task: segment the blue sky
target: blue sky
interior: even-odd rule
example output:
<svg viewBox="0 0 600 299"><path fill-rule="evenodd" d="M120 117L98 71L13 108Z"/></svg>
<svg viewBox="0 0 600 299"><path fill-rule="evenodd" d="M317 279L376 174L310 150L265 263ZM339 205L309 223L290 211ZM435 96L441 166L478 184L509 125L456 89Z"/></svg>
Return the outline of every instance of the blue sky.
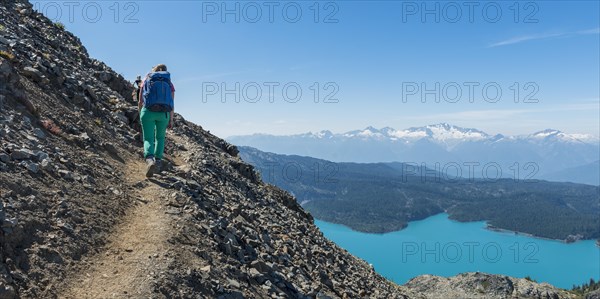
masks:
<svg viewBox="0 0 600 299"><path fill-rule="evenodd" d="M285 2L265 1L106 1L90 2L32 1L38 9L80 37L90 54L130 79L149 71L150 67L159 63L167 63L176 87L176 111L221 137L255 133L287 134L328 129L339 133L368 126L403 128L442 122L481 129L489 133L526 134L550 127L568 132L599 135L600 125L600 33L600 5L598 1L481 2L476 6L468 6L474 2L360 1L289 1ZM474 91L472 101L467 95ZM303 94L296 99L298 89Z"/></svg>

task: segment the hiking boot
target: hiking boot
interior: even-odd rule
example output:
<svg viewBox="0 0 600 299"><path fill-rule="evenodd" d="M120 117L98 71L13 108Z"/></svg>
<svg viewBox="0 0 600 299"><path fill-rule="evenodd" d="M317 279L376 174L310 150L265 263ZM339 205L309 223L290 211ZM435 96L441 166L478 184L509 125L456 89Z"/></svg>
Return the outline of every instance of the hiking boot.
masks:
<svg viewBox="0 0 600 299"><path fill-rule="evenodd" d="M147 159L146 157L146 162L148 166L147 165L146 177L150 178L151 177L152 177L156 170L156 165L155 161L153 157L148 157Z"/></svg>
<svg viewBox="0 0 600 299"><path fill-rule="evenodd" d="M155 162L155 173L160 173L162 171L163 163L162 159L156 159Z"/></svg>

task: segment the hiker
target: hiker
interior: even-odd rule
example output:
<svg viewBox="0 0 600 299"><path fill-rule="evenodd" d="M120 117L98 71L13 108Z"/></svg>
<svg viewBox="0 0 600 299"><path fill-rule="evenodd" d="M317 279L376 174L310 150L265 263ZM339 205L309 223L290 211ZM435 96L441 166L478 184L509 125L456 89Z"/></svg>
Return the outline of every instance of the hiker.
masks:
<svg viewBox="0 0 600 299"><path fill-rule="evenodd" d="M139 74L136 78L136 79L134 82L134 90L132 93L132 97L134 100L134 102L139 103L140 91L142 83L143 82L140 75Z"/></svg>
<svg viewBox="0 0 600 299"><path fill-rule="evenodd" d="M174 97L175 89L170 79L170 75L165 64L160 64L152 68L152 70L141 84L138 105L144 143L144 158L147 164L146 176L151 177L161 166L163 157L166 133L166 129L172 127L174 104Z"/></svg>
<svg viewBox="0 0 600 299"><path fill-rule="evenodd" d="M142 132L141 123L139 115L141 114L139 109L133 113L131 116L127 115L130 120L131 118L130 125L138 134L136 134L136 140L143 144L144 141ZM140 92L141 88L142 80L139 74L134 82L134 89L132 92L133 103L140 103Z"/></svg>

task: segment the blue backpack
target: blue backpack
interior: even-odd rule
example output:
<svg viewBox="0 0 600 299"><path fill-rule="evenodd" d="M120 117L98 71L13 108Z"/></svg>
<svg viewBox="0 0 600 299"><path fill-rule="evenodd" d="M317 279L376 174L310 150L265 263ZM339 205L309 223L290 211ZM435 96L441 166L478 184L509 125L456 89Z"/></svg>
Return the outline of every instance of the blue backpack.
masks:
<svg viewBox="0 0 600 299"><path fill-rule="evenodd" d="M172 95L172 90L171 86L170 73L164 71L149 73L144 85L142 94L144 107L145 107L151 111L158 112L169 112L173 110L174 106L174 101Z"/></svg>

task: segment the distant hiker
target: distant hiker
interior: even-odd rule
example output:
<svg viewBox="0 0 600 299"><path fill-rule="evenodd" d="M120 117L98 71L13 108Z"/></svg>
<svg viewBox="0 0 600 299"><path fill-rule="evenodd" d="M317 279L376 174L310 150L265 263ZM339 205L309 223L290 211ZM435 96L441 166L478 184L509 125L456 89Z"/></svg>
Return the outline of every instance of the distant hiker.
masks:
<svg viewBox="0 0 600 299"><path fill-rule="evenodd" d="M163 157L166 133L166 129L172 127L172 123L174 106L174 97L175 89L170 79L170 75L165 64L160 64L152 68L154 69L147 75L141 85L140 89L138 105L140 112L140 117L144 142L144 157L148 165L146 173L146 177L151 177L155 172L157 168L160 168Z"/></svg>
<svg viewBox="0 0 600 299"><path fill-rule="evenodd" d="M142 83L143 82L140 75L139 74L136 78L136 79L134 82L134 89L132 93L132 97L134 101L134 102L139 103L140 95L140 91Z"/></svg>
<svg viewBox="0 0 600 299"><path fill-rule="evenodd" d="M141 123L139 115L140 113L139 109L132 115L131 119L130 126L134 128L135 131L139 133L139 136L135 139L139 141L143 144L144 141L142 132ZM132 93L132 96L134 103L139 103L140 99L140 91L142 82L143 82L140 75L139 74L134 82L134 89Z"/></svg>

